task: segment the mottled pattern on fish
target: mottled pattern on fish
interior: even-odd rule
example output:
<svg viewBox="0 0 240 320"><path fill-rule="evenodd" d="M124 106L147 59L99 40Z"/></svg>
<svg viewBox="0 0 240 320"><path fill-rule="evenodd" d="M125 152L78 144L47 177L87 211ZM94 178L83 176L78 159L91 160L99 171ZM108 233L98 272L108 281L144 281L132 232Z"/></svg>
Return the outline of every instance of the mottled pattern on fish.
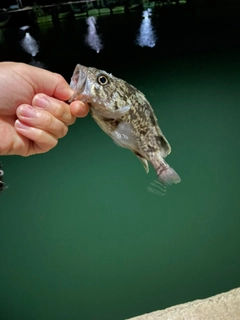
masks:
<svg viewBox="0 0 240 320"><path fill-rule="evenodd" d="M157 119L151 106L145 97L143 93L125 81L115 77L107 72L90 67L89 68L81 65L77 65L73 74L70 85L74 89L75 93L71 100L78 99L89 103L92 116L98 124L116 143L125 148L129 149L136 154L148 173L148 161L151 163L157 172L160 181L165 185L180 182L180 178L174 170L165 162L164 158L171 152L171 148L167 140L160 129L158 125Z"/></svg>

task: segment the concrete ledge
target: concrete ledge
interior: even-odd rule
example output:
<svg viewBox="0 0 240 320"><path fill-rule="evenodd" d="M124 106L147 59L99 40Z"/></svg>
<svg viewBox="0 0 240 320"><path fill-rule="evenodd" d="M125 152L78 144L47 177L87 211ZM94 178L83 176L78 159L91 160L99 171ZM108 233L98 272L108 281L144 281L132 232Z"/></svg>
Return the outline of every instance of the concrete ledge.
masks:
<svg viewBox="0 0 240 320"><path fill-rule="evenodd" d="M206 299L201 300L197 300L183 304L178 305L162 310L157 311L147 314L139 316L129 319L130 320L240 320L240 288L236 288L228 292L217 295Z"/></svg>

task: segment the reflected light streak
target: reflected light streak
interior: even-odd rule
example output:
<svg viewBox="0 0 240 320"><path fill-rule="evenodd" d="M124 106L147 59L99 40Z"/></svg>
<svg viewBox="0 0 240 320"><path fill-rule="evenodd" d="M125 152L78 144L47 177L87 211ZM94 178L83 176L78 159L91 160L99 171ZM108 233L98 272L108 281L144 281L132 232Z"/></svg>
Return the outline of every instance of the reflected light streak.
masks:
<svg viewBox="0 0 240 320"><path fill-rule="evenodd" d="M28 25L26 25L19 28L24 31L30 28L30 26Z"/></svg>
<svg viewBox="0 0 240 320"><path fill-rule="evenodd" d="M98 53L100 52L100 51L103 47L100 37L97 33L96 26L96 18L92 16L86 19L86 23L88 24L88 31L85 39L87 44L94 50Z"/></svg>
<svg viewBox="0 0 240 320"><path fill-rule="evenodd" d="M39 52L39 46L36 40L27 32L26 33L24 38L21 42L21 45L23 49L33 57Z"/></svg>
<svg viewBox="0 0 240 320"><path fill-rule="evenodd" d="M143 19L140 27L139 34L137 37L136 42L136 44L142 47L151 47L151 48L155 46L157 39L157 38L153 29L151 19L151 10L150 8L148 9L143 11Z"/></svg>

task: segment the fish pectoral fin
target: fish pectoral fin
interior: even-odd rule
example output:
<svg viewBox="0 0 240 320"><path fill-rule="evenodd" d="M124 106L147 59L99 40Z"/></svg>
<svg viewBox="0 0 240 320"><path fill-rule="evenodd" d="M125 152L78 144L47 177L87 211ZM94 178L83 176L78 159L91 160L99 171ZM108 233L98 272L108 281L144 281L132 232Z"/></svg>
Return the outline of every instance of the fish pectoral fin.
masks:
<svg viewBox="0 0 240 320"><path fill-rule="evenodd" d="M121 119L122 116L130 110L130 106L125 106L121 108L114 111L109 109L107 109L104 107L99 107L98 105L98 111L95 111L105 118L114 119Z"/></svg>
<svg viewBox="0 0 240 320"><path fill-rule="evenodd" d="M120 145L122 147L127 148L134 152L143 165L145 170L147 174L149 171L148 161L140 155L137 151L136 138L134 137L132 125L128 123L123 121L118 124L118 125L116 129L112 132L112 137L116 144Z"/></svg>
<svg viewBox="0 0 240 320"><path fill-rule="evenodd" d="M121 146L122 147L132 150L136 149L135 145L135 141L134 136L132 130L132 125L128 123L123 121L121 122L120 122L115 130L111 132L111 136L115 143Z"/></svg>
<svg viewBox="0 0 240 320"><path fill-rule="evenodd" d="M136 149L137 151L136 138L134 137L132 125L128 123L123 121L118 124L117 128L113 131L112 130L111 136L115 143L121 146L122 147L127 148L134 152L143 165L145 170L147 174L149 171L148 161L144 158L137 152L136 153Z"/></svg>
<svg viewBox="0 0 240 320"><path fill-rule="evenodd" d="M136 155L143 165L145 170L146 170L146 173L150 172L149 171L148 161L144 158L143 159L140 155L136 154Z"/></svg>

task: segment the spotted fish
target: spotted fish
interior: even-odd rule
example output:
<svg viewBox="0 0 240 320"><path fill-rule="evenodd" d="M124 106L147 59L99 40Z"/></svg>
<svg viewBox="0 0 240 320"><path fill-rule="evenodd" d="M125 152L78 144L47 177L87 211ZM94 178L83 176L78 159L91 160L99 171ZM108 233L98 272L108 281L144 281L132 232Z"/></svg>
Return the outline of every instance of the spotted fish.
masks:
<svg viewBox="0 0 240 320"><path fill-rule="evenodd" d="M181 180L178 174L165 162L164 158L171 153L171 148L167 140L158 125L157 119L151 106L145 97L143 93L125 81L114 76L104 71L91 67L86 67L78 64L75 69L71 79L70 86L75 92L70 101L79 99L88 103L90 107L91 115L104 132L110 136L116 143L122 147L130 149L141 161L147 173L149 172L148 161L152 164L156 171L160 182L165 186L174 183L179 183Z"/></svg>

